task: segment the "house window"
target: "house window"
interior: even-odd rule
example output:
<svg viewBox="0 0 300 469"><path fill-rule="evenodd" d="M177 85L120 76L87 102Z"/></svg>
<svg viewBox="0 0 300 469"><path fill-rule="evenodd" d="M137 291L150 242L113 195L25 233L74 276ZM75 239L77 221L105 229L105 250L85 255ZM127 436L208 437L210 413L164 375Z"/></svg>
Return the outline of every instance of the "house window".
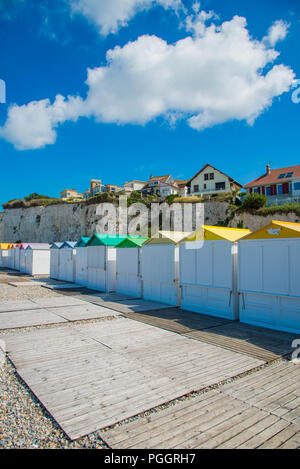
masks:
<svg viewBox="0 0 300 469"><path fill-rule="evenodd" d="M207 184L204 184L204 189L207 189Z"/></svg>
<svg viewBox="0 0 300 469"><path fill-rule="evenodd" d="M296 191L300 191L300 182L296 182L295 184L294 182L294 190Z"/></svg>
<svg viewBox="0 0 300 469"><path fill-rule="evenodd" d="M271 187L267 187L266 190L266 195L269 196L271 195Z"/></svg>
<svg viewBox="0 0 300 469"><path fill-rule="evenodd" d="M225 182L218 182L220 183L216 183L215 188L216 186L216 190L225 190Z"/></svg>
<svg viewBox="0 0 300 469"><path fill-rule="evenodd" d="M195 192L199 192L199 185L194 185L193 188L194 193Z"/></svg>
<svg viewBox="0 0 300 469"><path fill-rule="evenodd" d="M204 180L207 181L209 180L209 174L207 173L205 174L204 175Z"/></svg>
<svg viewBox="0 0 300 469"><path fill-rule="evenodd" d="M210 173L209 178L210 180L214 180L214 173Z"/></svg>
<svg viewBox="0 0 300 469"><path fill-rule="evenodd" d="M279 192L276 192L280 195L282 195L283 191L282 185L281 184L277 186L277 191Z"/></svg>

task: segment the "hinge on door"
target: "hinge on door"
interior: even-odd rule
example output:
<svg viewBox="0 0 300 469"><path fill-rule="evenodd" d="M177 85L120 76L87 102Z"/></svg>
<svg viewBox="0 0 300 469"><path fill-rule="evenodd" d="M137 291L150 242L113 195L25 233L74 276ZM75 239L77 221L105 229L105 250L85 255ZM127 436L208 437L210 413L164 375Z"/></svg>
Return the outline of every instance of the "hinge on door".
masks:
<svg viewBox="0 0 300 469"><path fill-rule="evenodd" d="M230 308L231 304L232 296L233 292L231 289L230 294L228 307Z"/></svg>
<svg viewBox="0 0 300 469"><path fill-rule="evenodd" d="M239 292L239 296L243 297L242 298L243 306L244 311L246 308L245 304L245 300L244 293L243 292Z"/></svg>

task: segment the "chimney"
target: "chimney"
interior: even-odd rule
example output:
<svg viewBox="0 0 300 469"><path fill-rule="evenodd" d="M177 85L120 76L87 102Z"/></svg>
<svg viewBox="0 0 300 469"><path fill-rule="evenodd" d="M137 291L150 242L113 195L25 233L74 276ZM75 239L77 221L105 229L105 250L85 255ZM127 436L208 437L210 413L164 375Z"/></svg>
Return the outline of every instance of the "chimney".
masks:
<svg viewBox="0 0 300 469"><path fill-rule="evenodd" d="M266 174L269 175L271 174L271 168L270 164L267 164L266 167Z"/></svg>

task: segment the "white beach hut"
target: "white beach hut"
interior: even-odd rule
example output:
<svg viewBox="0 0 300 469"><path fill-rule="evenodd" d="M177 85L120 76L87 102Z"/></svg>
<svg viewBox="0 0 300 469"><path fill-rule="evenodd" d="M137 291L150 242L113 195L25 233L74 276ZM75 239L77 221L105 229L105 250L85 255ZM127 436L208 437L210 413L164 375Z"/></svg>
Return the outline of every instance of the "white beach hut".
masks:
<svg viewBox="0 0 300 469"><path fill-rule="evenodd" d="M76 250L75 248L76 242L66 241L61 246L59 249L59 275L58 279L69 282L74 283L76 282Z"/></svg>
<svg viewBox="0 0 300 469"><path fill-rule="evenodd" d="M300 224L277 221L272 221L265 227L256 231L239 241L238 287L240 307L240 321L246 323L283 331L300 334L300 278L299 274L300 256Z"/></svg>
<svg viewBox="0 0 300 469"><path fill-rule="evenodd" d="M61 242L54 242L50 247L50 277L53 279L59 279L59 269L60 251L60 247L61 247L63 243Z"/></svg>
<svg viewBox="0 0 300 469"><path fill-rule="evenodd" d="M90 238L91 237L83 237L76 243L75 247L76 249L76 283L83 286L87 286L87 268L88 264L87 243L89 242Z"/></svg>
<svg viewBox="0 0 300 469"><path fill-rule="evenodd" d="M33 244L29 244L26 249L25 264L25 273L32 275L37 275L50 276L50 245L46 243L35 243Z"/></svg>

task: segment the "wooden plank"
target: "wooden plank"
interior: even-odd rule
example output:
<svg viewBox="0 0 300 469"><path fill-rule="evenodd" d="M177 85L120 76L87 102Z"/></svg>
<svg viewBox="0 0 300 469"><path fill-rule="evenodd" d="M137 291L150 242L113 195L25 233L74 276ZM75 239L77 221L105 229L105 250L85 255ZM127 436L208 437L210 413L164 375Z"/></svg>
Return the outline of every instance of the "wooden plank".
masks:
<svg viewBox="0 0 300 469"><path fill-rule="evenodd" d="M263 443L271 438L278 433L285 429L289 424L283 420L279 420L273 424L237 447L237 449L254 449L262 445Z"/></svg>
<svg viewBox="0 0 300 469"><path fill-rule="evenodd" d="M226 385L222 388L222 392L235 398L273 414L278 416L289 423L298 423L298 417L300 420L300 367L290 362L283 361L265 369L261 370L259 374L252 375L235 383Z"/></svg>
<svg viewBox="0 0 300 469"><path fill-rule="evenodd" d="M289 447L289 443L288 443L291 438L294 437L294 442L297 437L298 439L298 444L300 447L300 427L295 425L290 425L284 429L266 441L266 442L259 446L259 449L275 449L280 447L285 444L285 448L288 449ZM292 443L290 449L294 449ZM298 437L296 436L298 433Z"/></svg>
<svg viewBox="0 0 300 469"><path fill-rule="evenodd" d="M136 312L152 311L157 310L173 308L169 305L153 301L149 301L141 299L132 299L134 300L116 301L105 301L105 307L118 311L124 314Z"/></svg>

